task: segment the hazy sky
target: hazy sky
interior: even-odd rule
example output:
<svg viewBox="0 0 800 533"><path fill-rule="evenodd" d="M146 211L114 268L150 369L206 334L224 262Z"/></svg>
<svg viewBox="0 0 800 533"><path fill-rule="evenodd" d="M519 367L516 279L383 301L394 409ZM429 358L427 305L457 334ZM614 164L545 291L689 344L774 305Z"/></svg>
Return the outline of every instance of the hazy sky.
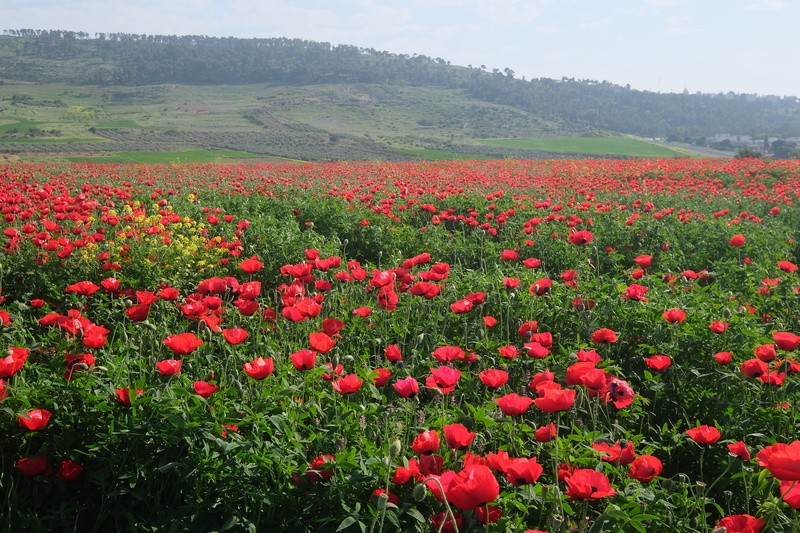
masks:
<svg viewBox="0 0 800 533"><path fill-rule="evenodd" d="M396 53L419 54L446 59L455 64L514 70L517 76L606 80L638 89L668 92L738 92L800 96L800 31L800 2L796 0L409 0L342 0L334 2L299 0L2 0L0 7L0 29L60 29L89 32L250 37L286 37L360 46Z"/></svg>

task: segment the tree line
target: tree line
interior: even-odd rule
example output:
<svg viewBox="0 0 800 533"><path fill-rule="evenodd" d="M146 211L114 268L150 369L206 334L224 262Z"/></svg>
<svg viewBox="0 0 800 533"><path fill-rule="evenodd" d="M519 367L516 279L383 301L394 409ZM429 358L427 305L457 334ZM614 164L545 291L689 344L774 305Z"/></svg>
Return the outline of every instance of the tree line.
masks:
<svg viewBox="0 0 800 533"><path fill-rule="evenodd" d="M0 40L0 71L5 78L32 82L132 86L164 84L289 84L354 83L433 86L464 91L475 99L512 106L575 131L605 130L654 137L676 136L687 139L724 132L734 134L791 136L800 135L800 100L795 97L758 97L742 94L659 93L637 90L605 81L543 78L517 79L513 70L455 65L444 59L415 54L396 54L369 48L285 38L227 38L192 35L147 35L120 33L88 33L71 31L18 29L5 31Z"/></svg>

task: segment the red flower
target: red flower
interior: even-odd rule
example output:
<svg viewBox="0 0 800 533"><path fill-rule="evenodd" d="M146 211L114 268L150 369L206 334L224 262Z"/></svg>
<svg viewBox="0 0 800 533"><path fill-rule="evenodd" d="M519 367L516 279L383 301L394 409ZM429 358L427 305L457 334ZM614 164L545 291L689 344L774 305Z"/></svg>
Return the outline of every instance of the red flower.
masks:
<svg viewBox="0 0 800 533"><path fill-rule="evenodd" d="M746 241L746 237L741 234L736 234L730 238L728 242L730 246L736 247L740 247L744 245Z"/></svg>
<svg viewBox="0 0 800 533"><path fill-rule="evenodd" d="M508 372L497 369L488 369L480 372L478 375L480 381L486 386L493 389L501 387L507 382L509 377Z"/></svg>
<svg viewBox="0 0 800 533"><path fill-rule="evenodd" d="M385 385L391 377L392 373L389 369L380 367L373 370L371 378L376 387L381 387Z"/></svg>
<svg viewBox="0 0 800 533"><path fill-rule="evenodd" d="M699 444L708 445L716 443L721 437L720 431L714 426L703 425L687 430L686 433L692 440Z"/></svg>
<svg viewBox="0 0 800 533"><path fill-rule="evenodd" d="M521 415L527 411L534 400L528 397L519 395L515 393L510 393L506 395L495 399L495 401L505 415L510 416L517 416Z"/></svg>
<svg viewBox="0 0 800 533"><path fill-rule="evenodd" d="M794 334L790 332L774 332L772 336L775 343L779 349L787 351L794 351L800 344L800 336Z"/></svg>
<svg viewBox="0 0 800 533"><path fill-rule="evenodd" d="M397 362L402 360L402 355L399 348L398 344L393 344L383 349L387 359L391 362Z"/></svg>
<svg viewBox="0 0 800 533"><path fill-rule="evenodd" d="M648 298L644 295L649 291L648 287L637 284L634 283L628 286L625 293L621 295L622 298L634 300L639 301L648 302Z"/></svg>
<svg viewBox="0 0 800 533"><path fill-rule="evenodd" d="M506 261L513 261L517 259L518 257L518 253L514 250L507 249L502 252L501 252L500 256L501 260Z"/></svg>
<svg viewBox="0 0 800 533"><path fill-rule="evenodd" d="M794 272L798 270L798 266L790 261L785 260L781 260L777 262L778 268L785 272L790 273Z"/></svg>
<svg viewBox="0 0 800 533"><path fill-rule="evenodd" d="M181 368L182 360L168 359L170 360L165 360L156 362L156 366L159 371L160 375L176 375L180 374Z"/></svg>
<svg viewBox="0 0 800 533"><path fill-rule="evenodd" d="M471 444L476 434L474 432L470 432L465 426L456 423L445 426L443 428L445 439L449 447L456 450L464 450Z"/></svg>
<svg viewBox="0 0 800 533"><path fill-rule="evenodd" d="M592 447L597 451L604 454L606 454L600 458L604 461L624 465L630 464L635 458L634 446L632 441L628 441L624 447L618 442L612 445L604 442L593 442Z"/></svg>
<svg viewBox="0 0 800 533"><path fill-rule="evenodd" d="M495 317L486 315L488 316L483 316L483 321L485 326L489 328L493 327L497 324L497 320Z"/></svg>
<svg viewBox="0 0 800 533"><path fill-rule="evenodd" d="M576 245L584 245L590 243L593 239L593 235L591 231L585 230L577 231L570 234L568 238L569 242Z"/></svg>
<svg viewBox="0 0 800 533"><path fill-rule="evenodd" d="M777 357L777 353L774 344L765 344L757 346L754 350L754 353L758 359L764 362L769 362L775 360Z"/></svg>
<svg viewBox="0 0 800 533"><path fill-rule="evenodd" d="M713 357L718 364L722 365L726 365L731 363L732 359L732 354L729 352L717 352Z"/></svg>
<svg viewBox="0 0 800 533"><path fill-rule="evenodd" d="M316 361L316 357L317 353L311 350L303 349L305 350L300 350L290 355L290 359L295 369L304 371L314 368Z"/></svg>
<svg viewBox="0 0 800 533"><path fill-rule="evenodd" d="M616 490L612 488L607 477L602 473L592 469L575 469L565 479L567 486L566 494L572 499L592 500L607 497L616 494Z"/></svg>
<svg viewBox="0 0 800 533"><path fill-rule="evenodd" d="M29 355L29 348L10 347L6 352L6 357L0 359L0 378L5 378L10 377L17 373L24 365Z"/></svg>
<svg viewBox="0 0 800 533"><path fill-rule="evenodd" d="M510 289L515 289L520 285L521 281L519 278L508 277L504 277L503 279L502 277L502 282L505 288Z"/></svg>
<svg viewBox="0 0 800 533"><path fill-rule="evenodd" d="M655 477L661 474L663 466L659 459L651 455L641 455L634 460L630 465L630 471L626 476L644 483L648 483Z"/></svg>
<svg viewBox="0 0 800 533"><path fill-rule="evenodd" d="M474 464L466 467L454 477L445 488L446 497L450 503L461 509L474 509L495 500L499 495L499 484L490 469L486 465Z"/></svg>
<svg viewBox="0 0 800 533"><path fill-rule="evenodd" d="M754 358L743 362L740 368L740 372L752 378L758 378L760 377L768 372L768 367L767 363L759 359Z"/></svg>
<svg viewBox="0 0 800 533"><path fill-rule="evenodd" d="M741 441L736 441L738 442L731 443L727 445L728 449L731 454L740 458L743 460L751 460L751 455L745 443Z"/></svg>
<svg viewBox="0 0 800 533"><path fill-rule="evenodd" d="M433 526L433 530L442 533L454 533L457 531L463 531L464 523L463 516L459 513L453 513L452 517L449 513L443 511L428 517ZM453 519L453 518L455 518L455 523Z"/></svg>
<svg viewBox="0 0 800 533"><path fill-rule="evenodd" d="M101 288L99 286L91 282L87 281L82 281L77 283L70 285L66 287L65 292L69 293L73 293L86 296L90 296L99 290Z"/></svg>
<svg viewBox="0 0 800 533"><path fill-rule="evenodd" d="M686 314L683 310L674 308L666 311L662 313L662 317L669 323L678 323L683 322L686 318Z"/></svg>
<svg viewBox="0 0 800 533"><path fill-rule="evenodd" d="M546 388L539 391L540 397L533 400L537 407L543 411L551 413L568 410L574 404L576 391L571 389L564 389Z"/></svg>
<svg viewBox="0 0 800 533"><path fill-rule="evenodd" d="M248 336L248 332L241 328L236 327L234 328L223 329L222 332L224 338L229 344L233 345L237 345L243 342Z"/></svg>
<svg viewBox="0 0 800 533"><path fill-rule="evenodd" d="M766 523L765 521L752 516L748 514L738 514L722 518L715 526L715 530L724 528L727 533L758 533L762 530Z"/></svg>
<svg viewBox="0 0 800 533"><path fill-rule="evenodd" d="M722 321L718 320L713 322L709 325L709 329L713 332L719 334L723 333L729 326L729 323Z"/></svg>
<svg viewBox="0 0 800 533"><path fill-rule="evenodd" d="M438 361L442 363L446 363L455 360L460 360L464 358L465 354L464 350L456 346L442 346L437 348L432 352L432 356Z"/></svg>
<svg viewBox="0 0 800 533"><path fill-rule="evenodd" d="M50 472L50 466L47 457L44 455L38 455L38 456L22 458L18 460L14 463L14 468L18 470L23 476L30 477L45 474Z"/></svg>
<svg viewBox="0 0 800 533"><path fill-rule="evenodd" d="M619 409L629 406L633 403L635 393L628 383L613 376L607 379L607 388L605 393L606 397L606 402L613 402L615 406Z"/></svg>
<svg viewBox="0 0 800 533"><path fill-rule="evenodd" d="M132 306L125 311L127 317L134 322L138 322L146 320L149 314L150 308L150 304L141 304L141 303Z"/></svg>
<svg viewBox="0 0 800 533"><path fill-rule="evenodd" d="M332 384L333 389L342 394L350 394L354 393L360 389L363 383L363 380L358 378L358 374L349 374L341 378L334 380Z"/></svg>
<svg viewBox="0 0 800 533"><path fill-rule="evenodd" d="M18 421L22 427L30 431L36 431L45 428L52 414L51 412L45 409L34 409L29 411L24 415L18 415Z"/></svg>
<svg viewBox="0 0 800 533"><path fill-rule="evenodd" d="M652 255L640 255L634 258L634 263L638 266L643 269L649 268L651 265L653 257Z"/></svg>
<svg viewBox="0 0 800 533"><path fill-rule="evenodd" d="M117 399L122 405L130 407L131 406L130 393L130 389L127 387L119 389L115 389L115 395ZM143 394L145 391L140 389L135 391L136 395L138 396Z"/></svg>
<svg viewBox="0 0 800 533"><path fill-rule="evenodd" d="M530 285L529 290L530 293L539 296L543 295L549 291L552 285L552 281L548 278L541 278L534 283Z"/></svg>
<svg viewBox="0 0 800 533"><path fill-rule="evenodd" d="M325 333L321 332L313 332L309 334L309 346L315 351L321 354L326 354L336 345L336 341L334 340Z"/></svg>
<svg viewBox="0 0 800 533"><path fill-rule="evenodd" d="M474 509L476 520L481 524L490 524L498 522L503 513L502 508L498 506L479 506Z"/></svg>
<svg viewBox="0 0 800 533"><path fill-rule="evenodd" d="M800 509L800 482L796 481L782 481L779 488L781 496L784 502L794 509Z"/></svg>
<svg viewBox="0 0 800 533"><path fill-rule="evenodd" d="M516 486L535 483L543 472L543 468L538 462L536 457L528 459L517 459L512 461L506 465L505 470L507 480L512 484Z"/></svg>
<svg viewBox="0 0 800 533"><path fill-rule="evenodd" d="M9 393L4 380L0 379L0 401L1 401L7 397Z"/></svg>
<svg viewBox="0 0 800 533"><path fill-rule="evenodd" d="M205 398L209 397L220 388L216 385L212 384L205 381L194 381L193 387L196 393L197 394Z"/></svg>
<svg viewBox="0 0 800 533"><path fill-rule="evenodd" d="M250 274L257 272L263 268L264 264L258 260L257 256L254 255L247 259L240 262L239 265L240 269L244 272Z"/></svg>
<svg viewBox="0 0 800 533"><path fill-rule="evenodd" d="M182 333L168 336L163 342L166 346L172 350L175 355L187 355L193 352L195 349L203 344L202 340L198 338L192 333Z"/></svg>
<svg viewBox="0 0 800 533"><path fill-rule="evenodd" d="M438 432L434 430L426 430L415 437L411 445L412 450L419 454L429 454L439 449L440 447L440 442Z"/></svg>
<svg viewBox="0 0 800 533"><path fill-rule="evenodd" d="M450 305L450 310L457 314L463 314L468 312L472 310L473 306L472 302L466 299L462 299Z"/></svg>
<svg viewBox="0 0 800 533"><path fill-rule="evenodd" d="M274 370L274 361L271 357L266 359L259 357L241 366L247 375L254 379L261 380L271 375Z"/></svg>
<svg viewBox="0 0 800 533"><path fill-rule="evenodd" d="M796 440L789 444L782 443L778 443L764 448L757 453L757 459L760 466L767 468L774 477L782 481L800 481L800 440Z"/></svg>
<svg viewBox="0 0 800 533"><path fill-rule="evenodd" d="M554 423L550 423L544 426L541 426L534 431L534 437L537 442L544 443L548 442L557 436L557 429Z"/></svg>
<svg viewBox="0 0 800 533"><path fill-rule="evenodd" d="M461 371L448 366L442 366L435 369L431 369L431 375L426 380L426 386L430 388L437 389L444 394L447 394L453 391L461 375Z"/></svg>
<svg viewBox="0 0 800 533"><path fill-rule="evenodd" d="M60 464L57 472L56 473L56 477L64 481L74 481L81 475L84 469L82 465L70 460L63 460Z"/></svg>
<svg viewBox="0 0 800 533"><path fill-rule="evenodd" d="M335 460L335 456L326 454L324 455L320 455L311 461L305 473L312 482L313 483L330 479L333 474L333 463Z"/></svg>
<svg viewBox="0 0 800 533"><path fill-rule="evenodd" d="M416 379L411 376L395 381L393 387L402 397L407 398L410 396L419 392L419 385Z"/></svg>
<svg viewBox="0 0 800 533"><path fill-rule="evenodd" d="M591 340L596 343L613 343L617 341L617 334L613 330L606 328L601 328L594 332L591 336Z"/></svg>
<svg viewBox="0 0 800 533"><path fill-rule="evenodd" d="M660 372L666 370L672 363L670 356L660 355L655 355L645 358L644 360L648 368Z"/></svg>

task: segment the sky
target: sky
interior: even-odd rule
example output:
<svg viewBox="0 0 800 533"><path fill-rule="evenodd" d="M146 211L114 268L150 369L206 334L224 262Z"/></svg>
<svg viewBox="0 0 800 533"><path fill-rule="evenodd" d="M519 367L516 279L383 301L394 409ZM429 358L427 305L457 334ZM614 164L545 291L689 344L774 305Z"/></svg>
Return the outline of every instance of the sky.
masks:
<svg viewBox="0 0 800 533"><path fill-rule="evenodd" d="M310 0L1 0L0 29L59 29L72 31L174 35L198 35L251 38L287 37L363 47L400 54L417 54L444 59L458 65L514 70L515 78L577 78L631 85L633 89L665 92L748 93L800 96L800 70L796 56L800 48L800 0L346 0L332 1Z"/></svg>

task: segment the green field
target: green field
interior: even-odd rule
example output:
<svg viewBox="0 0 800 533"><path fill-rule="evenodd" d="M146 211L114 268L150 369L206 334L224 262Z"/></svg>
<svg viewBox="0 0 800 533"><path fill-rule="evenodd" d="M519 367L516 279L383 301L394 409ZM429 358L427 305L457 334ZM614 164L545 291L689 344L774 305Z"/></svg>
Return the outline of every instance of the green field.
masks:
<svg viewBox="0 0 800 533"><path fill-rule="evenodd" d="M594 155L606 155L636 157L655 157L659 158L684 157L685 155L674 150L629 137L623 136L579 137L556 136L555 137L515 138L491 139L484 139L479 141L480 145L508 148L549 152Z"/></svg>
<svg viewBox="0 0 800 533"><path fill-rule="evenodd" d="M33 84L5 80L0 87L0 156L45 160L85 160L111 162L205 162L258 157L262 159L335 160L538 158L561 154L622 157L680 157L688 155L626 136L587 137L567 136L560 125L512 107L476 101L461 91L429 87L404 87L364 84L324 84L303 86L225 85L204 86L168 85L135 87L97 86L76 87L63 84Z"/></svg>

